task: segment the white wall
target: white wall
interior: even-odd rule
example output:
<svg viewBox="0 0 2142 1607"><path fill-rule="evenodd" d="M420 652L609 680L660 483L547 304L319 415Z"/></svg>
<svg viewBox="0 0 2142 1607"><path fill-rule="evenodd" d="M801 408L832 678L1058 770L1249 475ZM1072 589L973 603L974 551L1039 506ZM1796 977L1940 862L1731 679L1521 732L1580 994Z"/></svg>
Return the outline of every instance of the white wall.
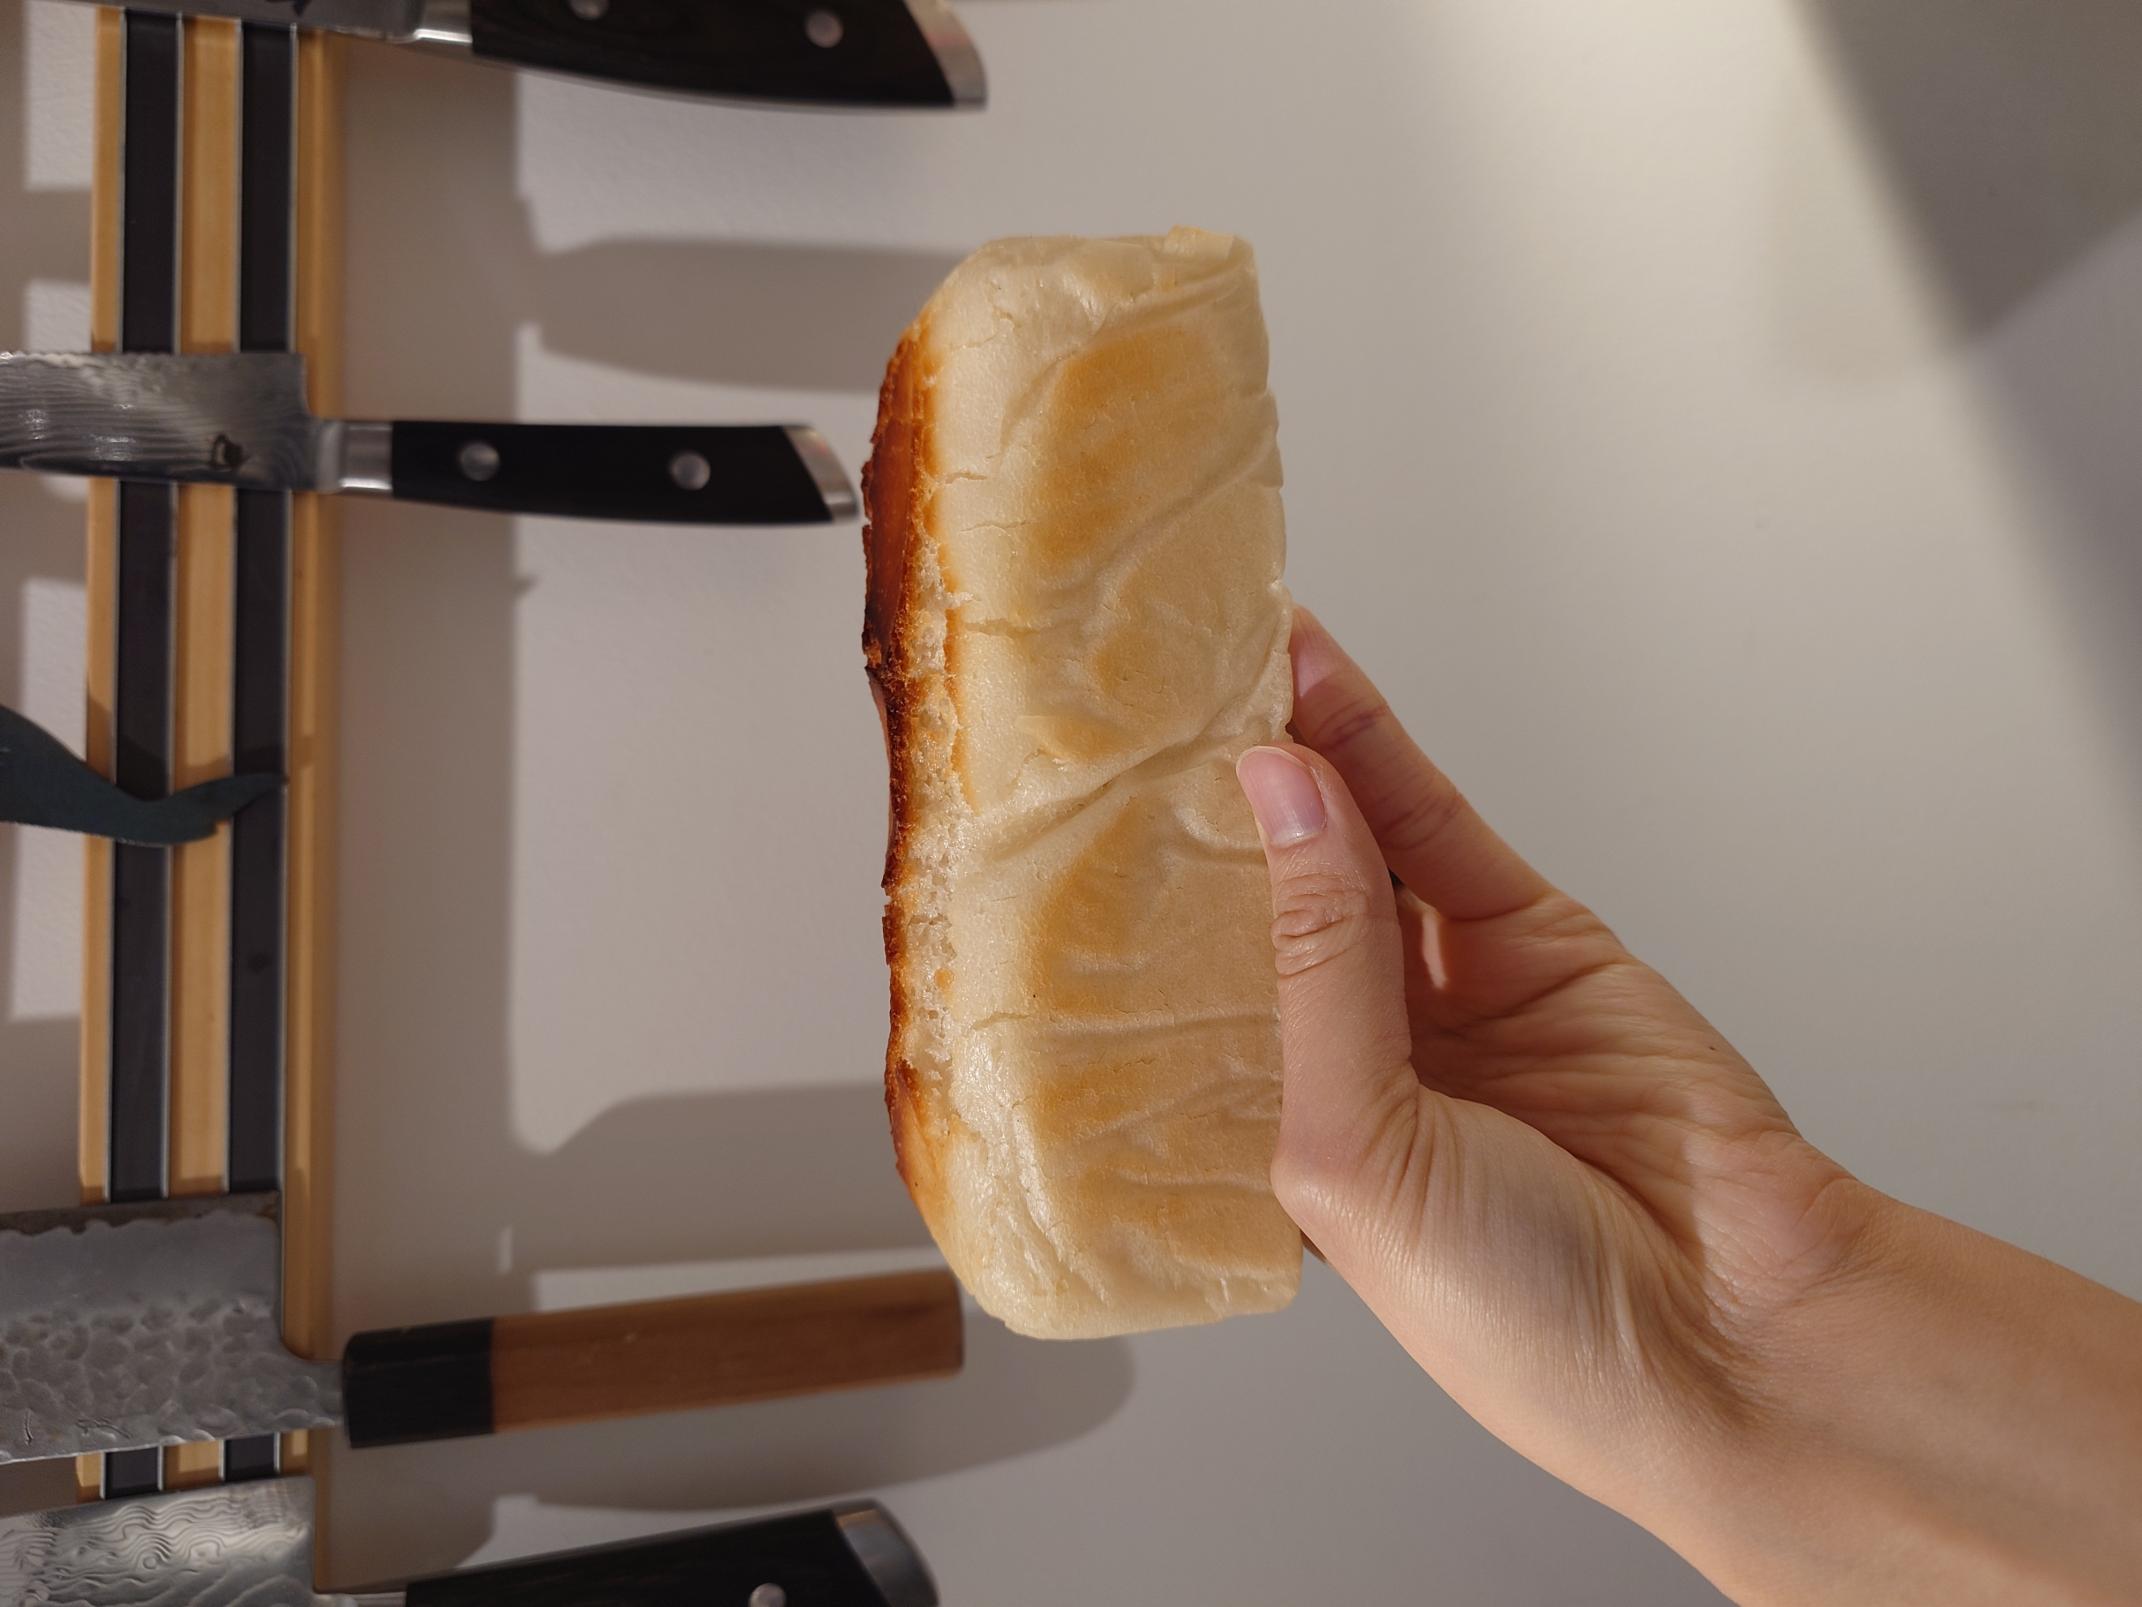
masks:
<svg viewBox="0 0 2142 1607"><path fill-rule="evenodd" d="M966 1L996 92L979 118L805 117L626 98L373 49L356 59L351 114L351 402L363 414L811 418L860 463L882 358L940 271L989 234L1212 225L1259 245L1281 398L1295 580L1505 831L1675 977L1757 1060L1810 1134L1878 1183L2142 1294L2142 1049L2142 158L2131 111L2142 19L2125 0L1743 0ZM364 508L349 518L339 1301L346 1328L923 1254L875 1107L885 1008L876 929L882 766L858 653L857 533L635 532ZM974 1366L955 1384L672 1422L342 1458L332 1506L340 1581L660 1529L755 1503L881 1493L924 1541L953 1603L1694 1602L1716 1598L1656 1544L1522 1465L1455 1412L1320 1269L1287 1316L1113 1345L1041 1348L974 1324ZM0 0L0 344L82 338L86 12ZM65 1197L70 1168L75 851L20 834L1 840L5 1203ZM0 697L72 732L81 652L77 514L65 491L0 477Z"/></svg>

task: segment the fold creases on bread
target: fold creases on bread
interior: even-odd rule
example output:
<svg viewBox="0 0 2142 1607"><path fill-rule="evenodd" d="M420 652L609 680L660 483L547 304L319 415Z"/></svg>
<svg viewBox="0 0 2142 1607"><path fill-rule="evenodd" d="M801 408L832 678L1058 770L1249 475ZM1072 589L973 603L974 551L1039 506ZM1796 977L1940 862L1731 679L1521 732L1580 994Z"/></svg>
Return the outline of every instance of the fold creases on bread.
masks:
<svg viewBox="0 0 2142 1607"><path fill-rule="evenodd" d="M892 777L885 936L893 990L886 1088L901 1171L949 1262L986 1309L1027 1334L1080 1338L1216 1319L1285 1305L1299 1281L1300 1240L1268 1186L1279 1108L1279 1063L1266 870L1232 767L1245 748L1282 737L1292 707L1280 468L1254 259L1242 242L1180 229L1159 239L1016 239L989 245L954 272L903 338L887 374L865 490L869 571L865 656L885 723Z"/></svg>

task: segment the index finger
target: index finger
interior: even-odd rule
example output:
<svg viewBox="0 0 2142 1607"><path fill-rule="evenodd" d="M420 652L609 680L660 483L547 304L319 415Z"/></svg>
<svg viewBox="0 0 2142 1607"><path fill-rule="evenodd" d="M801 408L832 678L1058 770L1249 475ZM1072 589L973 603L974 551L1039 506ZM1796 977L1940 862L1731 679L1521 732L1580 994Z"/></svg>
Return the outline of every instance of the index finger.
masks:
<svg viewBox="0 0 2142 1607"><path fill-rule="evenodd" d="M1312 613L1297 606L1292 644L1296 697L1294 726L1301 743L1324 756L1340 773L1369 824L1389 866L1415 895L1446 917L1458 920L1491 919L1528 907L1552 892L1552 886L1490 828L1455 786L1409 736L1382 695Z"/></svg>

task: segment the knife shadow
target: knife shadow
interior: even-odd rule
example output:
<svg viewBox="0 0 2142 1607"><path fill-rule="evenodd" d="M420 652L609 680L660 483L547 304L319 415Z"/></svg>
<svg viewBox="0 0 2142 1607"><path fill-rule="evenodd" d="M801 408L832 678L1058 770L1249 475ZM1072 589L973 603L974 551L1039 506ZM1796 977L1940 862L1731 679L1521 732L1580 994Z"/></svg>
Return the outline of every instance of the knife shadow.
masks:
<svg viewBox="0 0 2142 1607"><path fill-rule="evenodd" d="M515 616L522 594L511 535L452 511L352 508L345 539L337 1189L337 1320L341 1331L532 1309L545 1274L859 1251L922 1250L928 1239L896 1175L875 1081L672 1095L611 1105L554 1151L539 1154L514 1133L515 1062L508 1039L515 818ZM328 1578L368 1580L463 1561L490 1536L497 1506L511 1500L685 1513L820 1499L1020 1456L1096 1429L1128 1400L1132 1379L1127 1345L1029 1345L976 1318L967 1370L957 1379L634 1424L567 1429L492 1443L338 1455L329 1489ZM747 1055L778 1053L779 1030L740 1020ZM879 1010L881 973L854 976Z"/></svg>
<svg viewBox="0 0 2142 1607"><path fill-rule="evenodd" d="M428 360L389 396L356 384L360 410L435 408L427 381L442 382L442 399L453 395L456 380L511 375L515 341L532 335L545 350L645 376L791 390L875 393L898 336L959 255L926 250L721 239L616 239L561 249L545 249L509 171L482 173L489 160L511 153L518 84L510 73L471 72L466 65L375 45L352 50L353 127L365 129L365 155L351 167L350 235L355 246L352 330L390 328L420 342ZM366 240L436 242L435 251L366 248ZM700 108L708 116L736 115L725 108Z"/></svg>
<svg viewBox="0 0 2142 1607"><path fill-rule="evenodd" d="M510 525L448 510L352 504L344 519L335 1261L339 1332L531 1309L549 1276L856 1252L928 1252L928 1237L897 1176L873 1067L882 1037L884 976L873 957L875 842L857 856L856 917L828 949L824 914L789 895L762 928L711 909L706 986L723 989L720 944L778 944L798 956L787 996L715 993L737 1018L720 1054L738 1067L791 1063L797 1021L836 1004L871 1022L828 1080L614 1101L556 1147L540 1150L517 1131L514 978L515 906L540 896L541 866L516 853L517 785L532 738L548 767L594 740L545 728L529 693L521 538ZM406 53L352 50L350 212L348 403L355 416L512 417L522 342L662 379L835 393L866 409L898 333L953 260L930 252L695 241L615 241L545 252L515 191L517 81ZM322 1573L349 1582L454 1566L487 1541L506 1502L696 1514L834 1498L1022 1456L1094 1430L1126 1403L1134 1381L1127 1344L1034 1345L973 1317L967 1369L945 1381L478 1442L335 1455ZM821 658L741 623L831 576L846 609L860 609L860 546L851 528L813 542L741 531L717 548L720 591L769 606L739 608L706 671L721 684L814 678ZM823 737L791 702L744 696L723 713L722 741L773 769ZM595 788L581 848L592 862L628 867L696 844L614 838ZM857 658L824 675L862 742L876 741ZM768 900L741 866L720 895L748 908ZM632 532L654 563L691 537ZM802 844L809 825L777 817L774 827ZM639 717L675 719L657 694ZM853 654L854 626L842 618L838 651ZM852 811L878 831L881 804ZM661 775L613 785L660 790Z"/></svg>
<svg viewBox="0 0 2142 1607"><path fill-rule="evenodd" d="M346 1482L357 1465L378 1497L358 1508L336 1499L334 1579L341 1584L454 1569L490 1537L501 1504L671 1515L654 1530L687 1528L765 1509L875 1496L898 1508L898 1485L1008 1459L1072 1439L1114 1414L1132 1390L1130 1348L1119 1340L1069 1346L1022 1340L988 1320L970 1316L967 1364L956 1379L687 1414L666 1419L532 1432L494 1439L341 1454L336 1481Z"/></svg>
<svg viewBox="0 0 2142 1607"><path fill-rule="evenodd" d="M874 391L898 336L958 259L933 252L637 239L582 247L539 259L526 304L546 348L646 374L815 391ZM617 316L623 306L702 307L719 311L694 322L694 339L680 342L656 320Z"/></svg>
<svg viewBox="0 0 2142 1607"><path fill-rule="evenodd" d="M1940 340L1970 355L1972 391L1994 454L2010 458L2040 515L2018 523L2015 538L2046 571L2094 682L2104 743L2125 756L2135 788L2142 788L2142 549L2135 537L2135 509L2142 504L2142 455L2133 451L2133 421L2142 415L2142 329L2131 314L2135 268L2142 263L2142 146L2134 137L2133 63L2142 58L2142 12L2120 0L2002 0L1961 8L1931 0L1862 5L1850 0L1800 0L1811 33L1853 103L1866 145L1949 312ZM1804 291L1787 308L1792 349L1862 373L1871 359L1837 338L1833 315ZM1788 287L1819 281L1786 273Z"/></svg>
<svg viewBox="0 0 2142 1607"><path fill-rule="evenodd" d="M17 92L11 103L23 109L19 115L0 116L0 217L5 219L5 250L0 252L0 316L7 324L4 350L21 345L23 330L20 320L32 281L86 285L89 277L90 200L86 189L33 189L29 183L28 120L34 104L31 90L27 8L16 4L0 12L0 60L16 74Z"/></svg>

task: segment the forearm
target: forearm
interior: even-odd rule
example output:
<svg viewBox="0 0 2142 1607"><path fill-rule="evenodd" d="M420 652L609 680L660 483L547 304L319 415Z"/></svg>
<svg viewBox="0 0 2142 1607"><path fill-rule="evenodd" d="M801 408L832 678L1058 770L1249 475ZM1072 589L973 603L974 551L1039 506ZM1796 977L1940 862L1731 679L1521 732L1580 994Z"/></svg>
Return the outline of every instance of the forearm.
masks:
<svg viewBox="0 0 2142 1607"><path fill-rule="evenodd" d="M1876 1195L1860 1242L1843 1276L1755 1340L1762 1371L1753 1391L1756 1432L1720 1457L1716 1508L1693 1514L1688 1536L1666 1536L1741 1602L2142 1601L2142 1306L2039 1257Z"/></svg>

